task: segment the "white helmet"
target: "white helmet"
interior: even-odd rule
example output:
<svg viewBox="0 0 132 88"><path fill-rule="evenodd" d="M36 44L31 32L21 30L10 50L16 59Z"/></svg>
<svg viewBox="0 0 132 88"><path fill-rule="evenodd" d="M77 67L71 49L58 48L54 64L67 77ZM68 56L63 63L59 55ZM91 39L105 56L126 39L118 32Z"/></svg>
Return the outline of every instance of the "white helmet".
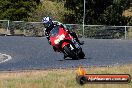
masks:
<svg viewBox="0 0 132 88"><path fill-rule="evenodd" d="M53 23L51 18L49 17L44 17L42 20L42 21L46 28L47 27L48 27L52 25Z"/></svg>

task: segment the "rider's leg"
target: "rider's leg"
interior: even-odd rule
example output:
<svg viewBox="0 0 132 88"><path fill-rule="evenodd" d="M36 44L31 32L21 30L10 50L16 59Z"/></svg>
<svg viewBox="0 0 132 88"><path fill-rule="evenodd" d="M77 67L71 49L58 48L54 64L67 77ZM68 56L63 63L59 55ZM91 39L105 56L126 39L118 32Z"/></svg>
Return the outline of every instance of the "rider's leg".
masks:
<svg viewBox="0 0 132 88"><path fill-rule="evenodd" d="M77 36L75 32L71 32L72 33L70 33L72 37L73 35L73 39L74 37L76 41L81 45L85 44L83 43L85 42L80 42L80 41Z"/></svg>

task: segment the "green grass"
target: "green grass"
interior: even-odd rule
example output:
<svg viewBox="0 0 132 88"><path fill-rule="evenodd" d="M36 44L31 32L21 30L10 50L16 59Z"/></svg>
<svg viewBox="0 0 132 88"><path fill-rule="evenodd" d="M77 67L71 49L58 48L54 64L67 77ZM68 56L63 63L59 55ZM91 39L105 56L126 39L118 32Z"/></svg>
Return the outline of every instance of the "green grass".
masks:
<svg viewBox="0 0 132 88"><path fill-rule="evenodd" d="M74 68L76 69L62 69L44 70L40 70L26 71L8 72L0 72L0 88L132 88L132 82L128 84L86 84L82 86L78 85L75 78L77 73L78 73L78 68ZM88 75L89 74L93 73L98 74L117 74L124 74L124 73L132 75L132 65L123 65L123 66L105 67L97 67L85 68Z"/></svg>

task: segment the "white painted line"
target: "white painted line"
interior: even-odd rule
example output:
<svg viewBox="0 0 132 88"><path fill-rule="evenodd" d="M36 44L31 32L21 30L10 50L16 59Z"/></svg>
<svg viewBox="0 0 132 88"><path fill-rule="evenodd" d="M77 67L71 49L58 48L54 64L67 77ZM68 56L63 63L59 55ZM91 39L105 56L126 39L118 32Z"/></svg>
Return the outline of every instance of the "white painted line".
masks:
<svg viewBox="0 0 132 88"><path fill-rule="evenodd" d="M2 63L6 62L12 59L12 57L11 56L6 54L1 54L0 52L0 56L6 56L8 58L4 59L6 60L0 61L0 63ZM0 57L0 59L1 59L1 58Z"/></svg>

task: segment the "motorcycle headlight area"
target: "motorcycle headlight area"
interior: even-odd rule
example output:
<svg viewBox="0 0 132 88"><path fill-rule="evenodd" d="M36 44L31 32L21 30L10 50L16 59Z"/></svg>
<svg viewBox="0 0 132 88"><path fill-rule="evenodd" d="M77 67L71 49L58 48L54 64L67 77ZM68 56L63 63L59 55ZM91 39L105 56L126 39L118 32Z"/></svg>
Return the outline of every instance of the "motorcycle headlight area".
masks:
<svg viewBox="0 0 132 88"><path fill-rule="evenodd" d="M64 34L61 35L57 38L59 39L54 40L54 43L57 44L62 40L64 40L65 36Z"/></svg>

